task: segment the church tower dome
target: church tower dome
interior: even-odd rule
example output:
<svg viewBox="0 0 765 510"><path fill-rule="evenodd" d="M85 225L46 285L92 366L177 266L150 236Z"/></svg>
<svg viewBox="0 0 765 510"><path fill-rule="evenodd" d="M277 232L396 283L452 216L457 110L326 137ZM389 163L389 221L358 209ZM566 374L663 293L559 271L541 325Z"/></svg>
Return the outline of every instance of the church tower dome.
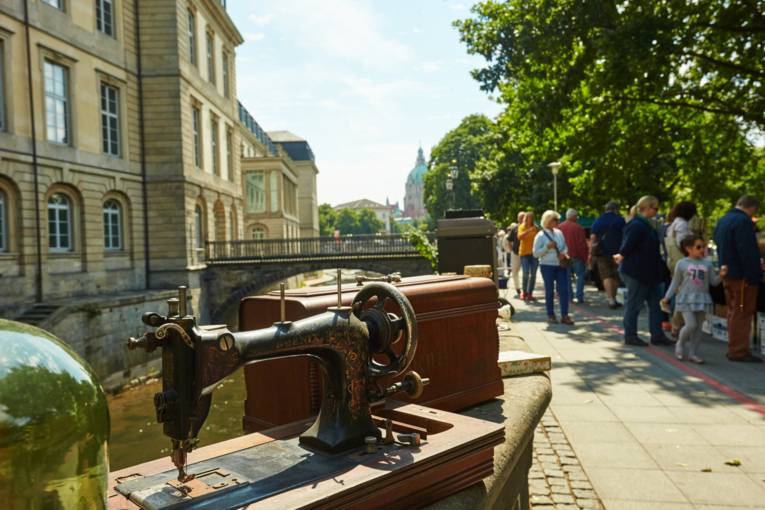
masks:
<svg viewBox="0 0 765 510"><path fill-rule="evenodd" d="M426 217L427 213L424 206L424 176L428 169L423 150L421 145L418 150L417 156L414 168L409 172L406 183L406 191L404 201L404 214L414 219L422 219Z"/></svg>

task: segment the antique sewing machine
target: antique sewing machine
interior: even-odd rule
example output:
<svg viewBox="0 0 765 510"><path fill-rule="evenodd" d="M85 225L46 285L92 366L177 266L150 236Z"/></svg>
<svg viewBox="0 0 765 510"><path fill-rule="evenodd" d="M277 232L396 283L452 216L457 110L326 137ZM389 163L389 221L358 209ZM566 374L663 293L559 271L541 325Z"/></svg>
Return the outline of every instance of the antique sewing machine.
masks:
<svg viewBox="0 0 765 510"><path fill-rule="evenodd" d="M349 306L342 306L340 292L336 304L321 314L292 322L285 320L284 286L281 292L281 320L266 328L232 333L224 326L199 326L186 309L186 288L180 288L178 298L169 299L167 316L149 312L142 317L144 323L157 329L129 342L129 349L162 349L162 390L153 397L157 418L172 443L172 471L164 461L154 461L113 473L108 507L154 510L166 508L304 508L393 508L411 505L418 498L425 502L462 488L491 473L493 446L502 440L504 427L456 415L447 422L448 414L426 408L385 406L386 398L402 392L416 399L429 381L412 371L393 384L381 384L381 379L406 372L417 348L417 326L413 309L405 296L389 283L365 284ZM189 453L196 448L199 433L210 410L213 390L220 381L246 364L261 360L304 355L319 360L322 374L322 400L318 414L305 431L302 422L276 429L267 435L253 434L199 449L189 466ZM264 392L279 393L280 386L264 388ZM368 502L371 487L380 495ZM453 470L460 475L453 480L448 476ZM391 313L390 300L399 313ZM281 396L289 402L289 393ZM405 481L406 491L399 487Z"/></svg>

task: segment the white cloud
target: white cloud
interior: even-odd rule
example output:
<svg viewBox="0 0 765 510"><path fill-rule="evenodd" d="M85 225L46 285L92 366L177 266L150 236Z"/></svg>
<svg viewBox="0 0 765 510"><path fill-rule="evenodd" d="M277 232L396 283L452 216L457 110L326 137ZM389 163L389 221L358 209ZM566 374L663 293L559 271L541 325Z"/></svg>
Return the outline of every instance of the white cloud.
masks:
<svg viewBox="0 0 765 510"><path fill-rule="evenodd" d="M251 14L248 16L248 20L252 23L257 26L265 26L271 23L273 19L273 15L271 14L259 15L255 14Z"/></svg>
<svg viewBox="0 0 765 510"><path fill-rule="evenodd" d="M369 0L294 0L287 2L280 0L265 0L263 4L263 11L268 12L266 16L250 15L256 18L270 17L283 33L288 34L290 40L298 44L308 51L320 51L330 57L340 59L371 68L393 68L411 60L413 51L403 43L386 35L379 23L380 17Z"/></svg>
<svg viewBox="0 0 765 510"><path fill-rule="evenodd" d="M441 64L438 62L424 62L419 65L419 69L423 72L431 73L434 72L439 71L441 68Z"/></svg>
<svg viewBox="0 0 765 510"><path fill-rule="evenodd" d="M255 43L265 38L265 34L262 32L245 32L244 37L246 42Z"/></svg>

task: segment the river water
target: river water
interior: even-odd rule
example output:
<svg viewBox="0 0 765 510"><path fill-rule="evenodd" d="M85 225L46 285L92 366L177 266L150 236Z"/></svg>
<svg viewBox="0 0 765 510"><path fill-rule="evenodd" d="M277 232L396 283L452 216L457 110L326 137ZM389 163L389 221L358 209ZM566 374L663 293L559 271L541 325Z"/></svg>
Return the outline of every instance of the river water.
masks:
<svg viewBox="0 0 765 510"><path fill-rule="evenodd" d="M170 455L170 440L162 432L162 425L157 423L153 403L153 395L161 390L161 382L157 380L125 390L115 396L108 396L111 422L111 433L109 445L110 470L115 470ZM211 410L202 430L199 434L200 447L242 435L242 420L246 395L243 370L238 370L220 384L213 393ZM376 273L344 272L343 281L354 281L355 274L367 274L377 277ZM327 278L319 279L315 282L320 285L332 284L329 273Z"/></svg>
<svg viewBox="0 0 765 510"><path fill-rule="evenodd" d="M157 380L124 391L108 398L111 422L111 434L109 446L110 469L115 470L170 455L170 440L162 432L162 425L157 423L153 403L153 395L161 390L161 382ZM210 413L199 435L200 447L242 435L242 418L244 410L245 390L243 370L239 370L220 383L218 387L213 393Z"/></svg>

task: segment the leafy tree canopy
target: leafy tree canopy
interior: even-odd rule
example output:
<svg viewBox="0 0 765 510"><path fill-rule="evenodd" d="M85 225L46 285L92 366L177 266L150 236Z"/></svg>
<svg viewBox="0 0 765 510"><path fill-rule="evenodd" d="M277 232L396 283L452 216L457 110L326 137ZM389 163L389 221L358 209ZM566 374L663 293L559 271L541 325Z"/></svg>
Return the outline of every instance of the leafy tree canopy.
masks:
<svg viewBox="0 0 765 510"><path fill-rule="evenodd" d="M430 167L424 178L424 199L430 218L441 219L447 209L473 209L482 207L478 197L471 189L471 177L478 162L489 154L489 145L493 132L493 122L484 115L474 114L464 118L459 126L446 134L431 151ZM457 176L452 181L452 191L447 190L446 183L452 170L456 170Z"/></svg>
<svg viewBox="0 0 765 510"><path fill-rule="evenodd" d="M475 193L493 217L509 219L521 208L549 208L552 204L552 177L546 164L556 159L564 162L559 175L559 203L594 214L610 197L631 204L642 194L654 194L666 202L685 198L697 201L707 215L728 206L735 196L745 191L762 195L765 190L765 165L762 151L755 148L765 127L765 3L716 0L689 2L679 0L624 2L593 2L585 0L484 0L473 7L473 17L456 23L469 52L485 57L487 65L473 72L484 90L495 92L506 108L495 122L489 154L478 161L471 176Z"/></svg>
<svg viewBox="0 0 765 510"><path fill-rule="evenodd" d="M376 234L385 230L385 226L382 222L371 209L366 208L358 210L348 209L335 210L328 204L321 204L319 207L320 231L321 235L326 236L333 235L335 230L339 230L341 235L349 235Z"/></svg>

